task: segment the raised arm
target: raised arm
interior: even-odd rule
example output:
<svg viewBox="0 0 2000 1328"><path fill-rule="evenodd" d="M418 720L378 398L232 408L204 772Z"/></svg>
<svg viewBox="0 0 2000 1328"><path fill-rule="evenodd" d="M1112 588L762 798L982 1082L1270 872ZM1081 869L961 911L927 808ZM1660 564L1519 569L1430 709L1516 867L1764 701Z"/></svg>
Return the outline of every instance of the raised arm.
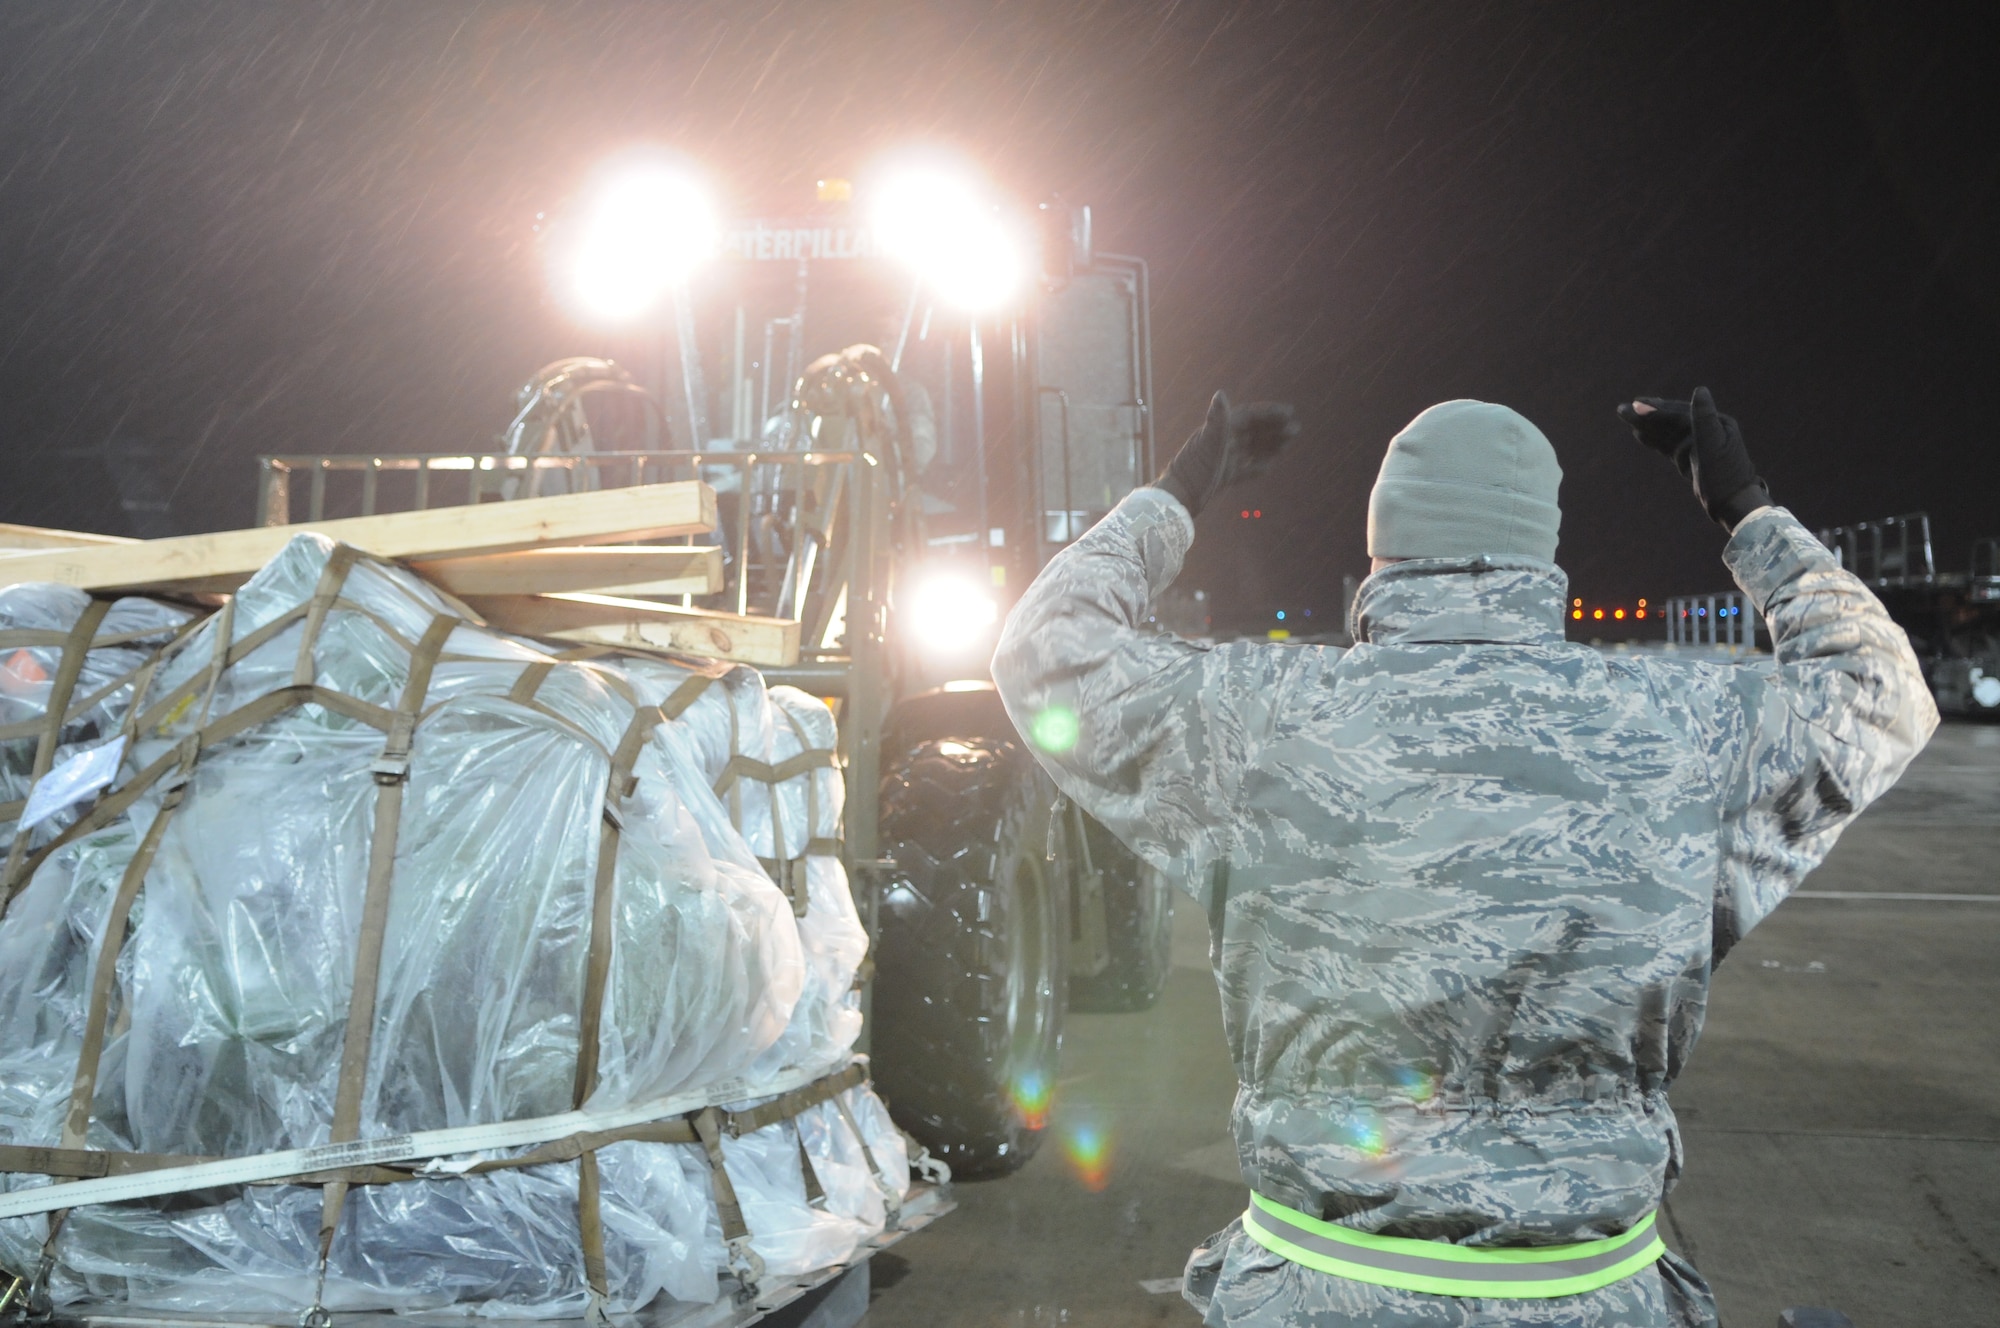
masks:
<svg viewBox="0 0 2000 1328"><path fill-rule="evenodd" d="M1768 490L1750 462L1737 421L1717 411L1707 388L1697 388L1688 403L1643 397L1618 410L1643 443L1673 460L1705 508L1731 535L1723 560L1769 625L1775 662L1732 669L1704 715L1721 798L1722 832L1714 927L1716 961L1780 903L1828 853L1842 828L1892 785L1937 727L1937 712L1907 638L1874 595L1786 510L1771 505Z"/></svg>
<svg viewBox="0 0 2000 1328"><path fill-rule="evenodd" d="M1298 654L1255 642L1208 648L1144 627L1153 600L1176 578L1195 531L1190 509L1227 484L1256 471L1297 431L1288 411L1251 407L1232 413L1219 393L1206 423L1158 484L1138 490L1045 568L1011 613L993 663L993 677L1008 711L1060 788L1140 855L1192 890L1209 864L1227 849L1235 795L1266 727L1283 672Z"/></svg>
<svg viewBox="0 0 2000 1328"><path fill-rule="evenodd" d="M1906 635L1858 578L1839 567L1834 556L1785 509L1765 506L1741 521L1724 552L1725 563L1766 620L1774 645L1774 663L1743 668L1731 707L1741 714L1724 799L1723 841L1715 926L1718 958L1770 912L1824 859L1842 828L1893 784L1935 731L1939 716Z"/></svg>

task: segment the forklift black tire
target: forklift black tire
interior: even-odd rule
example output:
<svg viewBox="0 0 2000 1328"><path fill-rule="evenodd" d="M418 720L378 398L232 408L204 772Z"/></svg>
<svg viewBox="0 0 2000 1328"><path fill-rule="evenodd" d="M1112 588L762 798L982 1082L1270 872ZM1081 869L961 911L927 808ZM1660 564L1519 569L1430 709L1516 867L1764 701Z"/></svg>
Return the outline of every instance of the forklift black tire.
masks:
<svg viewBox="0 0 2000 1328"><path fill-rule="evenodd" d="M1046 1131L1067 999L1068 909L1066 877L1044 860L1052 786L1020 741L1007 737L930 738L891 754L881 789L881 843L898 865L882 895L871 1035L872 1074L897 1122L960 1177L996 1176L1012 1172L1033 1156Z"/></svg>
<svg viewBox="0 0 2000 1328"><path fill-rule="evenodd" d="M1108 962L1100 972L1090 975L1074 974L1070 981L1070 1008L1081 1013L1129 1013L1151 1009L1160 998L1170 971L1173 891L1165 876L1138 858L1094 819L1083 815L1091 863L1101 875Z"/></svg>

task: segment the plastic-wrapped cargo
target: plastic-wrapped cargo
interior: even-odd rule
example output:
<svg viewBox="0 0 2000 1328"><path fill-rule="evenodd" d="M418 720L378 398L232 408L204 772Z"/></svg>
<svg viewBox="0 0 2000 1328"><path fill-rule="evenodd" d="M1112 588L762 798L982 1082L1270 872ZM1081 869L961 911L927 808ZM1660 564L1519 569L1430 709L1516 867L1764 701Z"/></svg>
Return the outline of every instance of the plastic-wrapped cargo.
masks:
<svg viewBox="0 0 2000 1328"><path fill-rule="evenodd" d="M0 931L0 1213L54 1201L25 1192L103 1172L95 1154L138 1154L137 1166L260 1157L354 1140L356 1150L312 1154L319 1181L205 1185L121 1202L75 1202L51 1234L49 1212L0 1217L0 1266L32 1275L39 1267L57 1305L90 1300L187 1312L463 1308L504 1316L637 1310L660 1294L707 1303L730 1265L772 1276L847 1260L892 1217L909 1179L903 1141L853 1065L865 939L834 842L843 792L826 707L743 669L607 654L574 659L466 621L462 609L405 570L300 535L221 609L196 626L185 611L143 600L119 600L107 613L58 587L0 590L0 643L10 630L102 643L85 658L70 721L54 740L35 675L56 679L61 644L18 648L0 661L6 793L21 801L39 765L125 738L120 776L94 805L84 801L21 836L8 866L10 900ZM425 1132L458 1131L448 1152L421 1147ZM25 649L20 691L5 680ZM323 1217L335 1219L322 1268Z"/></svg>

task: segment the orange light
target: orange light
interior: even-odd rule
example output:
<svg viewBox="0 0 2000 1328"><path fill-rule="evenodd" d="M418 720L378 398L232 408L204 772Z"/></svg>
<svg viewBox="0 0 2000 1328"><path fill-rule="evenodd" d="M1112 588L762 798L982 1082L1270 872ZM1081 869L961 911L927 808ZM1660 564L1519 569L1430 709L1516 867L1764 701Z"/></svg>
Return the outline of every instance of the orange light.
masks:
<svg viewBox="0 0 2000 1328"><path fill-rule="evenodd" d="M1647 601L1644 597L1637 600L1637 608L1644 610L1647 606Z"/></svg>
<svg viewBox="0 0 2000 1328"><path fill-rule="evenodd" d="M1615 619L1622 620L1626 616L1624 608L1619 608L1614 611L1613 616Z"/></svg>
<svg viewBox="0 0 2000 1328"><path fill-rule="evenodd" d="M1604 612L1601 608L1593 611L1593 618L1600 620L1604 618Z"/></svg>
<svg viewBox="0 0 2000 1328"><path fill-rule="evenodd" d="M1580 619L1584 616L1583 612L1580 608L1573 610L1572 615L1573 619Z"/></svg>
<svg viewBox="0 0 2000 1328"><path fill-rule="evenodd" d="M1641 608L1636 611L1635 616L1638 619L1645 619L1647 616L1647 611L1643 608Z"/></svg>
<svg viewBox="0 0 2000 1328"><path fill-rule="evenodd" d="M1577 598L1573 600L1573 606L1577 607L1581 607L1583 603L1582 598Z"/></svg>

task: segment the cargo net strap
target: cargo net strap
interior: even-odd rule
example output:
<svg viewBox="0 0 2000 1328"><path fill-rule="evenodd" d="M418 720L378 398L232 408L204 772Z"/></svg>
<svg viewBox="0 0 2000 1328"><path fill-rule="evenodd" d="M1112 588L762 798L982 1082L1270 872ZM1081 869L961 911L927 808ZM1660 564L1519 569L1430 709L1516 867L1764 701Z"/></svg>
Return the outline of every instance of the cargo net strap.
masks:
<svg viewBox="0 0 2000 1328"><path fill-rule="evenodd" d="M865 1062L858 1061L753 1108L737 1110L711 1105L658 1118L593 1130L571 1131L507 1156L487 1156L477 1150L417 1151L393 1160L283 1171L233 1183L263 1185L376 1185L416 1181L447 1181L502 1171L573 1161L590 1152L621 1143L702 1144L699 1119L712 1116L718 1138L737 1138L794 1118L869 1081ZM79 1202L117 1202L215 1187L213 1172L192 1173L192 1168L282 1155L251 1155L246 1158L108 1151L80 1148L0 1145L0 1172L43 1175L63 1181L149 1176L148 1182L127 1192ZM61 1194L38 1206L31 1201L40 1191L23 1189L5 1197L30 1203L9 1203L8 1215L51 1210L66 1201ZM362 1153L373 1147L390 1147L401 1153L418 1140L412 1135L362 1141L349 1152ZM338 1155L331 1145L299 1151L301 1158ZM175 1170L191 1169L185 1180L148 1174ZM535 1121L503 1123L532 1130Z"/></svg>
<svg viewBox="0 0 2000 1328"><path fill-rule="evenodd" d="M749 779L765 784L770 790L770 813L772 821L773 857L759 859L760 864L792 901L795 916L805 917L809 909L808 857L818 854L839 857L844 849L840 839L813 835L819 823L818 781L811 776L815 770L837 768L837 755L833 750L812 748L802 726L789 711L784 715L802 750L774 765L742 753L737 715L733 704L730 711L732 755L713 785L717 795L727 797L730 814L738 830L742 831L743 817L740 780ZM807 823L797 855L786 853L787 844L797 842L786 835L781 802L777 795L777 785L806 776Z"/></svg>
<svg viewBox="0 0 2000 1328"><path fill-rule="evenodd" d="M829 1101L854 1137L887 1202L891 1226L895 1225L898 1185L881 1168L842 1095L869 1082L865 1063L857 1060L839 1070L785 1092L757 1106L734 1110L711 1104L656 1118L589 1130L571 1130L505 1156L489 1156L475 1148L424 1149L422 1136L401 1136L240 1158L101 1151L83 1148L0 1145L0 1172L47 1175L62 1182L114 1182L109 1185L75 1185L77 1198L69 1198L72 1183L0 1196L6 1216L61 1210L75 1203L124 1201L212 1188L219 1184L322 1185L329 1195L351 1187L422 1181L447 1182L494 1172L578 1161L581 1217L592 1213L583 1193L597 1150L624 1142L700 1145L710 1169L713 1194L731 1269L743 1286L753 1289L763 1273L724 1161L721 1142L786 1122ZM461 1145L482 1133L533 1133L543 1122L525 1121L436 1132ZM798 1144L809 1202L824 1196L800 1135ZM312 1163L381 1152L389 1158L327 1167ZM216 1174L224 1168L244 1173L234 1180ZM295 1159L303 1169L284 1166Z"/></svg>
<svg viewBox="0 0 2000 1328"><path fill-rule="evenodd" d="M866 1081L862 1063L792 1089L759 1107L735 1113L709 1103L597 1129L547 1133L548 1122L589 1118L582 1108L596 1086L602 1013L609 978L621 804L636 788L635 762L656 728L681 714L731 668L702 661L661 706L640 706L625 679L588 663L603 650L573 651L527 664L508 698L547 715L588 745L599 745L534 695L558 665L584 668L635 708L617 750L604 753L609 769L591 916L571 1116L366 1140L357 1139L406 780L431 678L453 630L469 619L438 612L414 643L364 606L341 597L348 574L369 555L337 544L308 600L235 640L233 598L212 619L197 616L178 628L97 636L112 600L92 599L69 632L0 632L0 646L64 646L44 717L0 732L0 739L38 736L34 778L48 774L64 725L129 682L135 687L123 732L162 732L192 716L193 731L37 849L17 831L0 874L0 917L51 855L115 822L156 791L159 808L120 880L93 969L86 1024L61 1137L55 1148L0 1144L0 1170L61 1178L55 1186L0 1195L0 1216L51 1213L34 1291L44 1291L65 1214L75 1204L121 1201L229 1184L315 1183L324 1187L319 1249L320 1290L349 1186L462 1176L577 1160L580 1241L593 1319L601 1319L607 1295L596 1151L626 1141L700 1144L708 1160L731 1269L748 1289L763 1275L722 1159L720 1138L748 1132L833 1100L894 1205L895 1186L879 1172L839 1094ZM203 753L308 704L381 731L384 745L370 768L377 784L369 863L330 1142L319 1148L233 1159L109 1152L86 1147L119 956L145 879ZM316 653L323 625L336 610L362 616L410 654L410 669L393 710L318 684ZM212 720L210 713L224 673L301 620L304 625L290 682ZM141 666L79 701L73 695L90 649L169 636ZM739 753L731 705L732 757L716 787L726 793L743 777L774 785L836 763L832 751L807 750L774 766ZM838 840L810 838L792 858L773 788L774 877L802 917L806 911L805 853L840 851ZM152 679L206 621L216 623L212 659L164 695L151 696ZM456 1166L441 1160L481 1148L528 1143L527 1152ZM757 1086L736 1084L714 1090L729 1102L757 1094ZM817 825L818 791L808 780L809 817ZM808 1189L821 1189L807 1161ZM310 1318L325 1316L318 1294Z"/></svg>

